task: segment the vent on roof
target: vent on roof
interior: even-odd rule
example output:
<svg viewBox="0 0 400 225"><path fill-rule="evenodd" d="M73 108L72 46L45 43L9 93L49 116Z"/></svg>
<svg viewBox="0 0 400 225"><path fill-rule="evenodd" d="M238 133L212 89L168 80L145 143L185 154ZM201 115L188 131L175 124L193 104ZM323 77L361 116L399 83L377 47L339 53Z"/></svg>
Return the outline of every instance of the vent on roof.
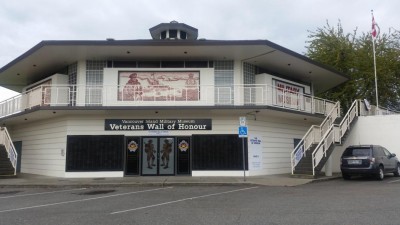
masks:
<svg viewBox="0 0 400 225"><path fill-rule="evenodd" d="M198 36L198 30L195 28L187 25L183 23L180 23L174 20L169 23L162 23L149 29L152 37L155 40L196 40Z"/></svg>

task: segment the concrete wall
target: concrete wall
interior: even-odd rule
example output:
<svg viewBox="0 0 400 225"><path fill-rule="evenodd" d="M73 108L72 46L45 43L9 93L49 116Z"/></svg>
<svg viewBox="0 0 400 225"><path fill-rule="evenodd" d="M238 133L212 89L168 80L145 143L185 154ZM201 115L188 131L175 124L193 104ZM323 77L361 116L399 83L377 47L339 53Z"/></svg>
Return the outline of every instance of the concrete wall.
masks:
<svg viewBox="0 0 400 225"><path fill-rule="evenodd" d="M343 146L337 146L334 151L332 155L333 163L333 172L340 172L340 157L346 147L351 145L366 144L374 144L383 146L393 153L400 157L399 135L400 119L400 115L381 115L377 116L360 116L353 126L346 140L343 144Z"/></svg>

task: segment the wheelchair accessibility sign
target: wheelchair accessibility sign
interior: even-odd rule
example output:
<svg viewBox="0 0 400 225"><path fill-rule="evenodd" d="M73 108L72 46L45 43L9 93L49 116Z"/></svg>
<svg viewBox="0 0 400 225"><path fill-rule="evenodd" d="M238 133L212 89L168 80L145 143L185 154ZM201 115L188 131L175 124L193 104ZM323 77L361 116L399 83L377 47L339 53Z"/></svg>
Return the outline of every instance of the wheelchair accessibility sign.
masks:
<svg viewBox="0 0 400 225"><path fill-rule="evenodd" d="M248 127L246 126L241 126L238 128L238 132L239 138L247 138L248 136Z"/></svg>

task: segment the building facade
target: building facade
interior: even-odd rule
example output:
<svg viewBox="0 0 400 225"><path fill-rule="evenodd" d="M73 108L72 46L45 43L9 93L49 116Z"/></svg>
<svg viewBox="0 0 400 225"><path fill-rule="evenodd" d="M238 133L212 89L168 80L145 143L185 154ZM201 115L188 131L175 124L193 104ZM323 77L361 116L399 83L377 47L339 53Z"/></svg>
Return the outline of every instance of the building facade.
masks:
<svg viewBox="0 0 400 225"><path fill-rule="evenodd" d="M0 103L0 123L6 128L18 154L17 172L61 177L104 177L181 175L192 176L242 176L244 171L249 176L286 173L291 171L291 152L297 143L312 124L320 124L336 102L313 97L318 93L332 88L346 81L346 76L287 49L265 40L253 40L233 41L197 39L198 33L196 28L175 21L150 28L151 40L60 41L44 41L0 69L0 79L2 86L22 93ZM248 129L248 133L239 137L239 117Z"/></svg>

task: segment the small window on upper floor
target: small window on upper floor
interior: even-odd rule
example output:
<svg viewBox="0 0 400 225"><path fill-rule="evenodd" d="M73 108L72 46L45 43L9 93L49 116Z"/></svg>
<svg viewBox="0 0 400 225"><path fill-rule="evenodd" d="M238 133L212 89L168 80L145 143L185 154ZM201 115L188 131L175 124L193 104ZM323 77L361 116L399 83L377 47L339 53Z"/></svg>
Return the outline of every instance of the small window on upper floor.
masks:
<svg viewBox="0 0 400 225"><path fill-rule="evenodd" d="M177 30L169 30L169 38L177 38Z"/></svg>
<svg viewBox="0 0 400 225"><path fill-rule="evenodd" d="M183 40L187 39L187 33L183 31L180 31L180 39L184 39Z"/></svg>
<svg viewBox="0 0 400 225"><path fill-rule="evenodd" d="M137 62L135 61L113 61L113 67L116 68L136 68L137 66Z"/></svg>
<svg viewBox="0 0 400 225"><path fill-rule="evenodd" d="M186 61L185 63L185 67L188 68L207 68L208 66L208 61Z"/></svg>
<svg viewBox="0 0 400 225"><path fill-rule="evenodd" d="M161 67L164 68L183 68L184 66L184 62L182 61L162 61L161 63Z"/></svg>
<svg viewBox="0 0 400 225"><path fill-rule="evenodd" d="M162 31L161 34L161 39L166 39L166 31Z"/></svg>
<svg viewBox="0 0 400 225"><path fill-rule="evenodd" d="M158 61L139 61L138 64L138 68L160 68L160 62Z"/></svg>

